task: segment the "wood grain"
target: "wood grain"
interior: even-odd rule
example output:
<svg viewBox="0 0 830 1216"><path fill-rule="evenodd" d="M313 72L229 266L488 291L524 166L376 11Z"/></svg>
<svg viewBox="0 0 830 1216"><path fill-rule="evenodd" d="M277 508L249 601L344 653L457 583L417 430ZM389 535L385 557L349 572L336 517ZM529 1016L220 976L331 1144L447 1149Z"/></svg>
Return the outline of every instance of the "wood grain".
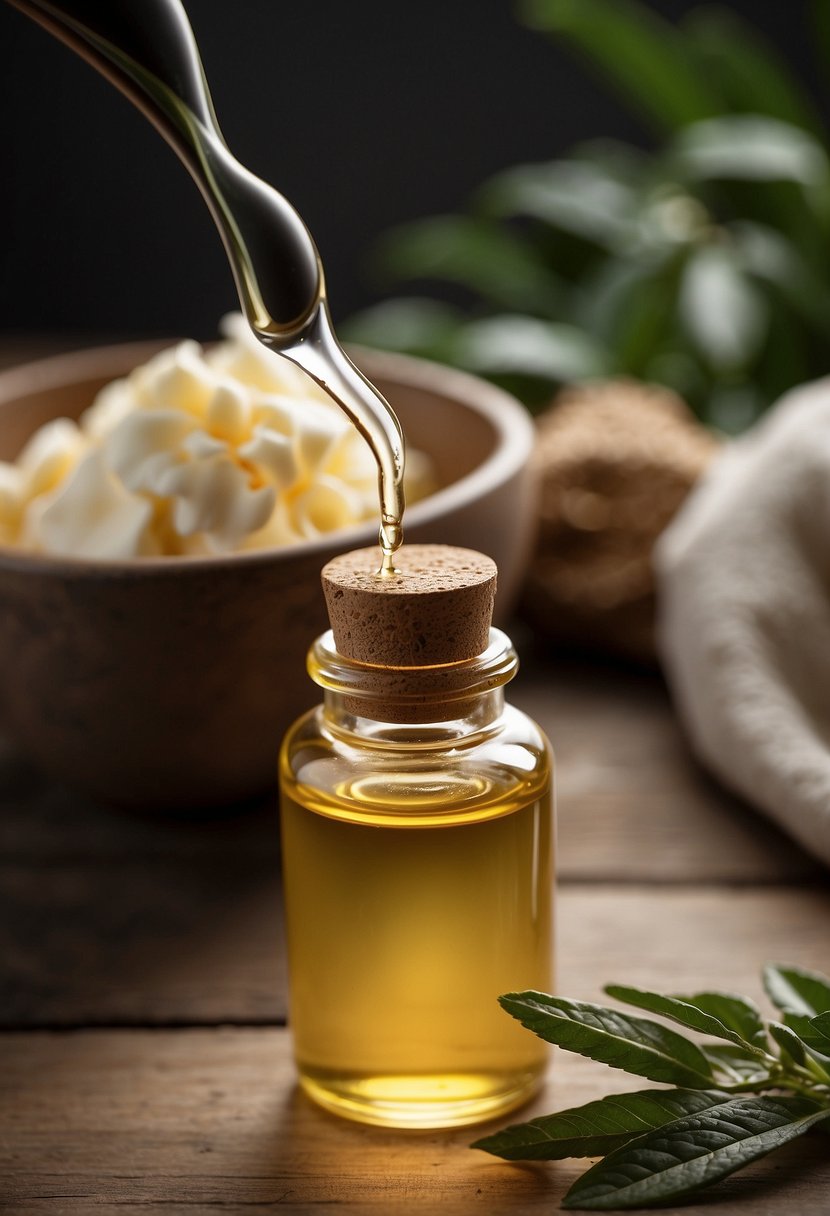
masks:
<svg viewBox="0 0 830 1216"><path fill-rule="evenodd" d="M223 871L192 858L188 868L161 858L154 863L100 870L92 888L90 869L0 869L0 888L13 914L0 920L0 954L5 968L0 1026L179 1025L281 1023L286 1018L287 994L276 879L261 866ZM830 890L777 888L639 888L589 885L569 885L560 890L557 921L559 990L574 997L595 998L603 983L615 981L687 991L708 987L757 991L759 968L768 960L790 962L830 972Z"/></svg>
<svg viewBox="0 0 830 1216"><path fill-rule="evenodd" d="M479 1130L448 1133L398 1133L350 1124L315 1109L295 1088L286 1031L220 1029L188 1032L99 1032L7 1036L0 1082L6 1100L0 1103L0 1174L6 1187L0 1205L16 1212L191 1212L248 1211L387 1213L398 1211L501 1214L550 1213L587 1162L508 1165L466 1147ZM715 1193L717 1216L737 1216L751 1209L755 1216L825 1216L830 1174L826 1137L815 1133L720 1185ZM546 1094L520 1117L578 1104L615 1089L632 1088L630 1079L579 1058L560 1055L554 1064Z"/></svg>
<svg viewBox="0 0 830 1216"><path fill-rule="evenodd" d="M168 816L104 809L53 786L9 748L0 754L0 1025L88 1025L281 1021L286 1008L279 919L277 807L274 800L212 816ZM586 949L610 959L638 957L636 931L646 938L650 918L656 918L666 974L672 974L671 941L685 942L688 935L673 890L693 883L771 884L798 877L822 892L823 871L761 818L705 782L686 755L664 693L652 674L538 660L518 688L520 702L540 717L555 741L559 759L559 870L564 920L572 906L587 918L577 932ZM778 954L786 959L809 926L812 895L785 897L789 929L774 926L769 911L780 898L749 889L749 902L713 903L727 921L737 916L736 934L742 942L751 926L737 910L746 906L770 935L783 936ZM711 940L701 948L718 968L718 925L713 925ZM575 883L597 885L597 898L571 887ZM574 957L570 934L560 953L566 962ZM665 916L660 910L659 884L667 886ZM690 901L709 906L703 894Z"/></svg>
<svg viewBox="0 0 830 1216"><path fill-rule="evenodd" d="M523 670L511 693L515 702L538 720L552 740L557 757L560 881L764 883L821 878L823 868L774 826L707 778L689 755L660 678L653 673L587 662L562 661L524 647ZM220 814L179 817L102 808L49 782L0 738L0 857L9 862L35 857L39 865L87 861L97 872L102 865L168 856L214 855L232 860L240 854L272 856L275 837L271 806L242 807Z"/></svg>

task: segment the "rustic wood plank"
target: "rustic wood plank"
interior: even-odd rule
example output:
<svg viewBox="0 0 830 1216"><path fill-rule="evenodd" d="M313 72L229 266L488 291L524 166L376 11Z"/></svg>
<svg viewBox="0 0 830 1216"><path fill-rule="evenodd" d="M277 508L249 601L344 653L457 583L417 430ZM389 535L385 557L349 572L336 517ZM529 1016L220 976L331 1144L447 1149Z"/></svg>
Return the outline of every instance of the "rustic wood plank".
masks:
<svg viewBox="0 0 830 1216"><path fill-rule="evenodd" d="M517 704L537 718L550 735L556 751L560 826L559 880L634 882L782 882L821 876L822 868L770 823L712 783L691 759L658 676L584 662L567 664L532 655L514 693ZM99 807L53 784L30 766L8 741L0 741L0 855L8 861L34 858L46 865L87 858L94 867L122 859L152 858L173 853L180 856L270 851L274 830L269 809L244 807L219 815L174 818Z"/></svg>
<svg viewBox="0 0 830 1216"><path fill-rule="evenodd" d="M286 986L275 870L266 861L230 859L224 869L195 855L186 865L167 859L92 872L89 867L37 868L0 867L0 891L11 914L0 919L0 959L5 960L0 1005L0 1026L143 1025L283 1022L286 1015ZM569 886L560 891L558 919L558 989L573 996L594 998L605 981L666 985L678 991L707 987L756 990L759 966L770 959L796 963L830 972L830 889L768 888L711 889Z"/></svg>
<svg viewBox="0 0 830 1216"><path fill-rule="evenodd" d="M742 992L760 999L759 971L767 961L788 962L830 974L830 889L638 890L629 887L569 888L562 891L560 900L558 988L568 995L597 1000L603 983L618 982L679 992L708 988Z"/></svg>
<svg viewBox="0 0 830 1216"><path fill-rule="evenodd" d="M282 1211L301 1214L334 1208L345 1213L427 1212L550 1213L586 1162L508 1165L466 1147L477 1132L400 1133L351 1124L320 1112L295 1090L287 1032L267 1029L217 1030L182 1032L99 1032L5 1036L0 1042L6 1056L0 1079L7 1100L0 1102L0 1176L5 1180L1 1205L16 1212L145 1212L163 1205L164 1212ZM756 1216L825 1216L830 1174L826 1137L815 1133L720 1185L712 1195L721 1216L736 1216L751 1207ZM630 1079L577 1057L558 1055L545 1095L524 1113L527 1117L631 1087Z"/></svg>
<svg viewBox="0 0 830 1216"><path fill-rule="evenodd" d="M0 753L0 1011L0 1024L123 1024L217 1020L271 1021L284 1017L286 988L279 883L279 825L275 798L231 813L189 817L142 814L99 807L50 783L10 749Z"/></svg>
<svg viewBox="0 0 830 1216"><path fill-rule="evenodd" d="M9 748L0 758L0 1020L5 1024L134 1024L138 1022L272 1021L285 1016L285 987L278 922L278 827L275 801L220 815L187 818L137 814L97 807L47 782ZM761 819L704 784L685 754L663 692L649 675L561 664L535 667L520 689L520 700L543 719L558 748L561 821L559 871L565 885L574 879L685 883L711 876L721 881L771 883L783 874L819 883L823 874ZM591 950L619 941L614 913L601 900L595 905L613 926L609 939L598 926ZM757 911L760 925L769 921L762 897ZM629 906L622 889L611 898Z"/></svg>
<svg viewBox="0 0 830 1216"><path fill-rule="evenodd" d="M0 902L5 910L0 925L0 1025L112 1025L213 1023L218 1021L279 1022L285 1017L286 983L277 858L195 857L189 860L160 857L116 867L82 865L15 867L0 866Z"/></svg>

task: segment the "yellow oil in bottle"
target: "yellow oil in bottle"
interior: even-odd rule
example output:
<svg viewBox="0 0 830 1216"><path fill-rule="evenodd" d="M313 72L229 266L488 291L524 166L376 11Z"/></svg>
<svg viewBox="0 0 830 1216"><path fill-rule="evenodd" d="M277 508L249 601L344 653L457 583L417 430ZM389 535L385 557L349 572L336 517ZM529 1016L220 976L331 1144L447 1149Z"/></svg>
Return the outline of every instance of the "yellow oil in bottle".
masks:
<svg viewBox="0 0 830 1216"><path fill-rule="evenodd" d="M321 710L299 721L283 746L282 821L292 1027L299 1078L304 1089L323 1106L366 1122L409 1127L453 1126L483 1120L520 1104L538 1088L546 1063L547 1046L519 1026L498 1007L499 994L528 987L551 991L553 858L550 754L543 736L528 718L507 707L498 730L446 750L367 745L364 757L357 735L344 748L317 734Z"/></svg>

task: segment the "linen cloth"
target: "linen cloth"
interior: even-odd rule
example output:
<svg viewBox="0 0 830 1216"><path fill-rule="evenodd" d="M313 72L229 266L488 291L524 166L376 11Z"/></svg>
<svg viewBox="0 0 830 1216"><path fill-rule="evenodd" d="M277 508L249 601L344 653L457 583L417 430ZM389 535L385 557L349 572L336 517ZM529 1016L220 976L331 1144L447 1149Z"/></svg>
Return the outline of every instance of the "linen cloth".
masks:
<svg viewBox="0 0 830 1216"><path fill-rule="evenodd" d="M789 392L751 432L724 447L659 541L654 557L658 597L658 646L677 707L696 754L721 780L766 813L810 851L830 865L830 377Z"/></svg>

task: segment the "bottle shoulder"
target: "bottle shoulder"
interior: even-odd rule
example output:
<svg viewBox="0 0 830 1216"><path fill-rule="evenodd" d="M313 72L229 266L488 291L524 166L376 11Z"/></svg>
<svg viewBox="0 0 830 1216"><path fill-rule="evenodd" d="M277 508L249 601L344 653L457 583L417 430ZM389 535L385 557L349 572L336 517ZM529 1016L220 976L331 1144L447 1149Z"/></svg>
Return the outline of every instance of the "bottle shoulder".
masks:
<svg viewBox="0 0 830 1216"><path fill-rule="evenodd" d="M504 815L548 796L552 783L552 752L544 733L532 719L514 707L506 705L503 714L483 728L436 743L433 739L425 744L409 739L393 745L332 728L320 707L307 713L288 732L281 751L280 773L283 796L322 814L363 822L430 826Z"/></svg>

